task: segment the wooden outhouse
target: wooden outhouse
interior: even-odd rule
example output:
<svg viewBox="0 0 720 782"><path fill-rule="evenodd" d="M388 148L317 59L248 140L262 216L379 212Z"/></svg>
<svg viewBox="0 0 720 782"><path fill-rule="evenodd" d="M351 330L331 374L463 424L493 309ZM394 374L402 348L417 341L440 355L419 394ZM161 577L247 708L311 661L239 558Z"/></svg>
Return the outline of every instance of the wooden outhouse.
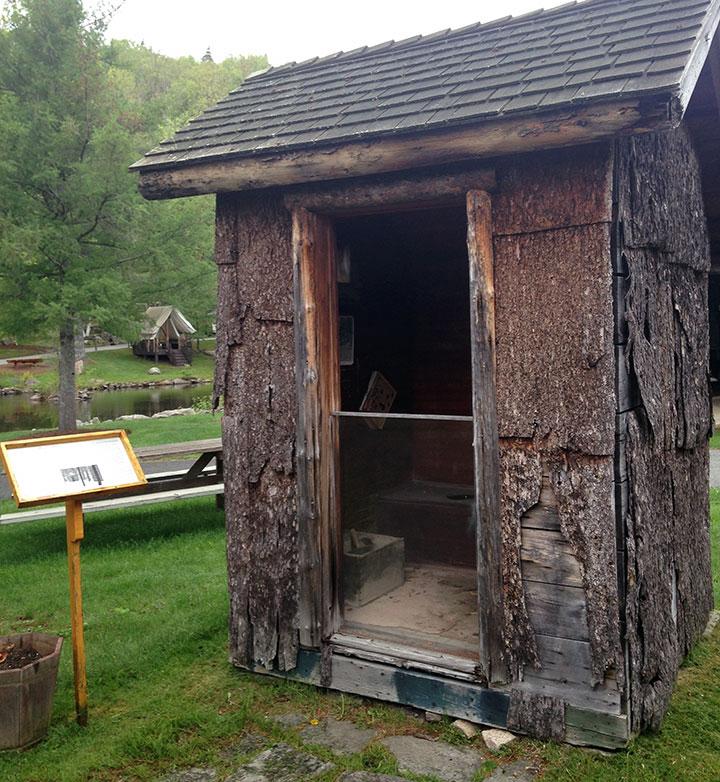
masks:
<svg viewBox="0 0 720 782"><path fill-rule="evenodd" d="M720 266L720 77L718 0L590 0L548 11L270 69L256 75L137 163L141 191L150 200L217 192L218 333L215 396L223 399L231 660L241 667L578 744L619 747L640 730L660 726L680 664L705 627L712 602L708 516L709 354L708 280L712 256Z"/></svg>

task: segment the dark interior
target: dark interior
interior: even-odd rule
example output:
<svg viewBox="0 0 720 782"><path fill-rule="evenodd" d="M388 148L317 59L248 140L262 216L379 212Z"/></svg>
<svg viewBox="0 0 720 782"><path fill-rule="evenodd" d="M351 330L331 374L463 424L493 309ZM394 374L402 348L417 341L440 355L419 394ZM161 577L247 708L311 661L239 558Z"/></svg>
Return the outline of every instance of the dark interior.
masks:
<svg viewBox="0 0 720 782"><path fill-rule="evenodd" d="M469 292L465 209L460 207L367 216L341 221L336 226L339 247L350 252L350 282L339 284L339 314L353 316L355 327L355 360L352 366L342 368L342 410L358 410L373 370L381 371L398 391L392 412L449 415L471 415L471 394Z"/></svg>
<svg viewBox="0 0 720 782"><path fill-rule="evenodd" d="M451 207L358 217L337 222L342 412L359 412L374 373L380 372L392 388L385 387L385 407L377 398L364 406L375 418L338 416L343 536L344 631L402 644L476 658L478 637L471 378L469 280L464 203ZM464 421L441 416L465 416Z"/></svg>
<svg viewBox="0 0 720 782"><path fill-rule="evenodd" d="M390 412L434 416L471 416L471 371L469 285L465 208L459 206L357 217L336 222L339 256L349 259L349 277L338 284L340 317L352 316L354 328L353 364L341 367L342 411L358 411L373 372L380 371L398 392ZM341 486L344 529L378 533L403 538L407 562L475 567L475 533L473 519L473 457L471 421L380 418L378 427L362 418L340 418Z"/></svg>

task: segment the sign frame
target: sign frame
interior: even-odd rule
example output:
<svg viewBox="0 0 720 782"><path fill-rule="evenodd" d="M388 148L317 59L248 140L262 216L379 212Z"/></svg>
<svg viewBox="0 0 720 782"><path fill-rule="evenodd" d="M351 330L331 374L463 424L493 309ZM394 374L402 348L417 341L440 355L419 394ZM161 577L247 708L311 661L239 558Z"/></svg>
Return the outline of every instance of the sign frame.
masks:
<svg viewBox="0 0 720 782"><path fill-rule="evenodd" d="M65 502L71 499L92 500L111 496L120 492L134 489L146 485L147 481L140 464L131 446L125 430L116 429L69 434L0 442L0 458L17 506L23 509L58 502ZM21 496L18 484L15 478L9 454L13 450L73 442L88 442L116 438L120 440L136 475L136 482L91 489L85 491L64 493L26 499Z"/></svg>
<svg viewBox="0 0 720 782"><path fill-rule="evenodd" d="M88 695L84 633L80 556L80 546L84 536L83 501L112 495L143 486L148 483L141 466L131 446L125 430L120 429L68 434L8 441L0 443L0 458L17 507L30 507L64 501L66 509L66 534L70 599L70 613L72 636L75 706L77 723L84 727L88 722ZM75 492L65 492L25 500L20 494L19 485L13 470L11 451L35 447L58 445L65 443L89 442L119 438L136 478L134 482L112 485Z"/></svg>

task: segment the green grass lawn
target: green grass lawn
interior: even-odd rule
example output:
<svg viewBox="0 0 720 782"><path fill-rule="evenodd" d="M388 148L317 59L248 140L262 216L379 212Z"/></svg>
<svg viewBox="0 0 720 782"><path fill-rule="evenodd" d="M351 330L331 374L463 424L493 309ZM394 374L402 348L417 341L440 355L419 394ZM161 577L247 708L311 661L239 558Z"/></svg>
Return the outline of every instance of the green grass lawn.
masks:
<svg viewBox="0 0 720 782"><path fill-rule="evenodd" d="M155 419L124 421L107 421L91 427L82 427L79 431L83 432L113 429L125 429L133 447L149 446L220 437L221 414L200 413L194 415ZM0 432L0 441L12 440L30 436L51 435L57 432L19 432Z"/></svg>
<svg viewBox="0 0 720 782"><path fill-rule="evenodd" d="M71 655L69 642L63 655L49 739L27 752L0 753L0 779L15 782L113 782L157 779L174 767L213 764L222 775L238 765L223 752L247 730L259 731L268 743L281 739L297 745L299 738L267 719L273 713L297 711L309 718L330 714L393 733L418 733L482 747L480 738L467 742L445 721L428 725L407 710L234 670L226 660L227 606L223 517L210 499L89 515L82 557L91 720L86 730L73 722ZM568 747L522 740L498 761L530 755L544 763L544 780L630 782L720 779L720 631L711 640L701 643L685 664L662 733L637 739L628 751L607 756ZM63 520L59 519L0 529L0 633L35 630L69 634L67 583ZM373 745L363 753L335 760L335 770L319 778L320 782L330 782L350 768L395 773L394 760ZM716 600L720 599L718 575L720 534L720 492L712 492Z"/></svg>
<svg viewBox="0 0 720 782"><path fill-rule="evenodd" d="M107 384L130 383L191 378L211 381L213 374L214 360L212 356L204 353L195 353L191 367L174 367L166 362L160 362L161 375L152 376L147 373L153 364L149 360L133 356L129 349L99 351L88 350L85 362L85 371L76 377L78 388L94 388ZM35 388L44 394L56 391L58 382L57 369L57 358L53 356L47 359L42 368L17 370L3 367L0 373L0 386L26 388L31 381L36 384ZM210 343L203 343L203 349L208 351Z"/></svg>

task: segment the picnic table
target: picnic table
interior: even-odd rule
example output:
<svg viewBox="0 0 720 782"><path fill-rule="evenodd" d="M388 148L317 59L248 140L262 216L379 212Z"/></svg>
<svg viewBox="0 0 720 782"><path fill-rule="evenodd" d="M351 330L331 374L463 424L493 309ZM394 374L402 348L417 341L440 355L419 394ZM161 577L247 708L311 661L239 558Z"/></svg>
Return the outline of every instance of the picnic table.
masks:
<svg viewBox="0 0 720 782"><path fill-rule="evenodd" d="M198 455L186 471L148 475L148 484L123 495L125 497L136 496L165 491L211 485L223 482L223 454L221 438L209 438L209 439L142 447L135 449L135 453L139 460L162 459L192 455ZM218 507L222 507L223 494L217 496ZM213 471L207 469L212 461L216 463Z"/></svg>
<svg viewBox="0 0 720 782"><path fill-rule="evenodd" d="M8 364L12 365L15 368L23 366L37 366L41 364L43 359L41 358L11 358L6 360Z"/></svg>
<svg viewBox="0 0 720 782"><path fill-rule="evenodd" d="M217 508L223 509L224 505L223 454L221 437L208 439L136 448L135 455L142 461L190 456L196 456L187 469L147 475L147 484L109 499L83 503L84 513L126 507L132 507L160 502L215 495ZM63 506L8 513L0 516L0 526L62 516L66 513Z"/></svg>

